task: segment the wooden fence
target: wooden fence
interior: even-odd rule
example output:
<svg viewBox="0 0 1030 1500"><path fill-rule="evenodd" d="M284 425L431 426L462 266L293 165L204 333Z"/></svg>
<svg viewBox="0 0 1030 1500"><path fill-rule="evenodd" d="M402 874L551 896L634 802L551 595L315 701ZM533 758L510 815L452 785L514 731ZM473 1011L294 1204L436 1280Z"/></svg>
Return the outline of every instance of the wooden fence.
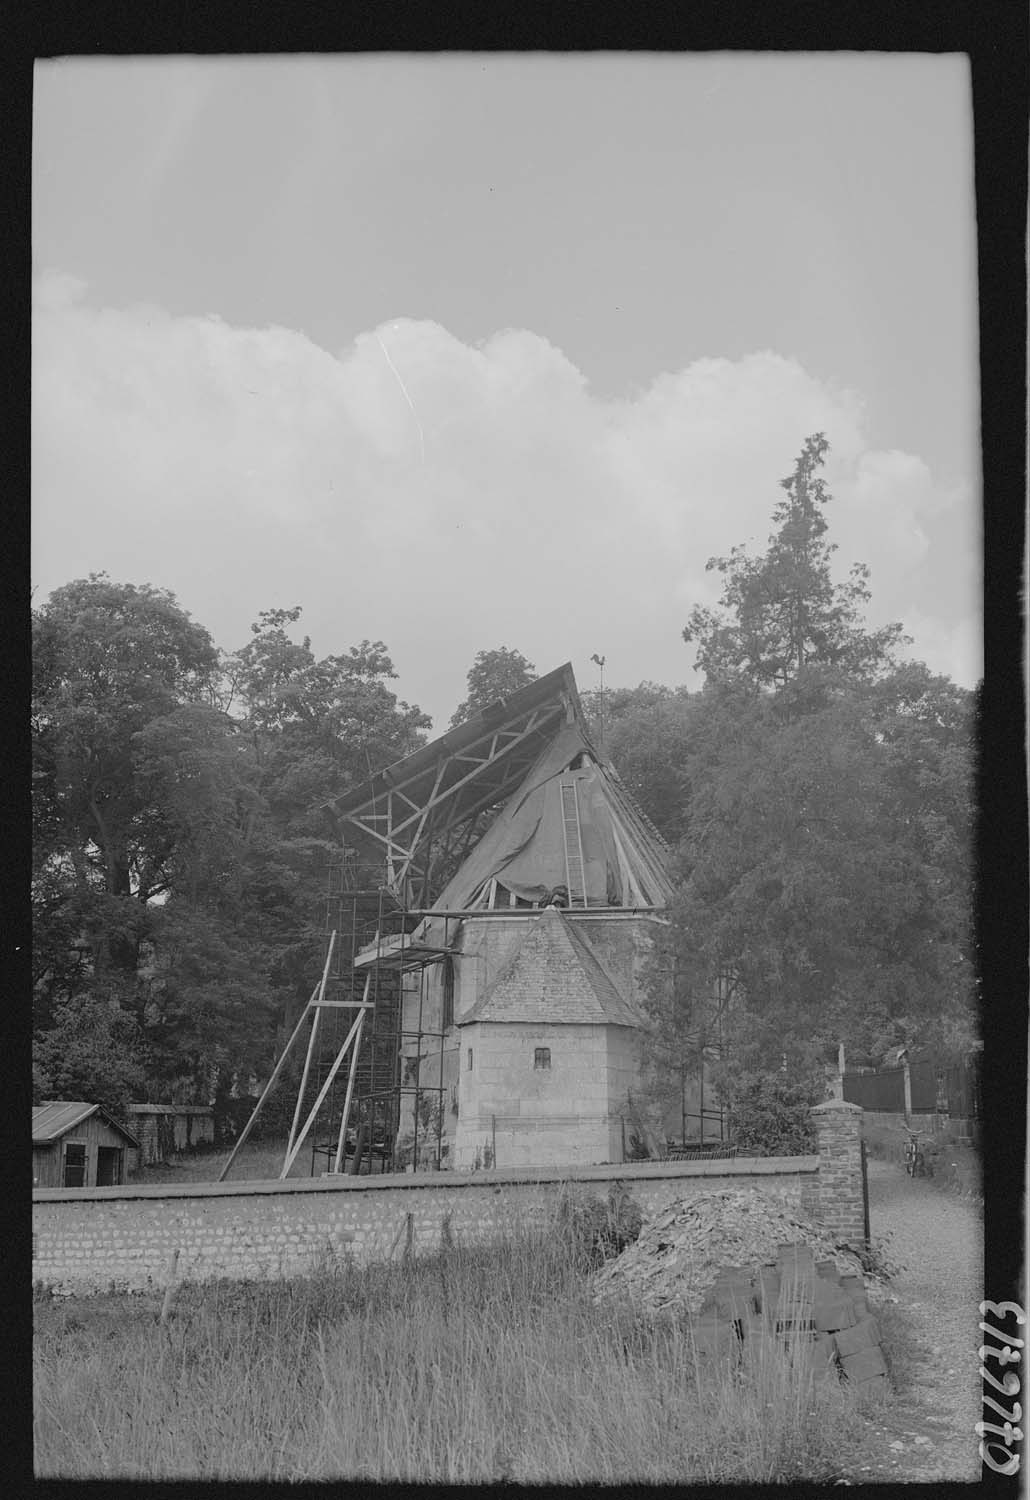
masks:
<svg viewBox="0 0 1030 1500"><path fill-rule="evenodd" d="M981 1115L980 1069L977 1061L972 1059L964 1064L940 1064L931 1058L911 1062L909 1069L912 1112L916 1114L937 1113L955 1118L978 1120ZM843 1096L845 1101L857 1104L867 1111L902 1114L905 1110L905 1067L892 1067L863 1072L845 1072L843 1076Z"/></svg>

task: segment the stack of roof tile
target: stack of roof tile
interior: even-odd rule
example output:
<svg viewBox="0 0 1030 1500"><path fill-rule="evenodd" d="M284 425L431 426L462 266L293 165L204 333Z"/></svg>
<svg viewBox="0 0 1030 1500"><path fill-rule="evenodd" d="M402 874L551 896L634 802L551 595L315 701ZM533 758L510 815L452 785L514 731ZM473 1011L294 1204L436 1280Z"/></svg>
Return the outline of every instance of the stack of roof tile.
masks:
<svg viewBox="0 0 1030 1500"><path fill-rule="evenodd" d="M805 1362L816 1380L844 1377L850 1386L876 1391L886 1388L887 1366L880 1344L878 1324L869 1311L866 1282L858 1258L829 1239L823 1231L763 1198L756 1190L725 1190L675 1204L645 1227L637 1241L595 1275L596 1300L623 1294L644 1314L684 1314L694 1350L701 1360L751 1361L773 1351Z"/></svg>

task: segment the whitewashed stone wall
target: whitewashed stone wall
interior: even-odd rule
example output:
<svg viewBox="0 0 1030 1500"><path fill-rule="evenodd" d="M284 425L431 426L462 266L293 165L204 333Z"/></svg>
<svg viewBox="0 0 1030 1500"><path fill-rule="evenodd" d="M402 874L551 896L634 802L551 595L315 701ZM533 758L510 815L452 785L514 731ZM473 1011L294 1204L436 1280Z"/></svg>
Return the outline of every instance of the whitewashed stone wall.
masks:
<svg viewBox="0 0 1030 1500"><path fill-rule="evenodd" d="M622 1161L622 1120L629 1090L639 1088L639 1036L632 1028L591 1024L483 1023L462 1026L459 1083L459 1112L455 1133L455 1165L460 1171L488 1161L496 1143L496 1165L503 1168L562 1162L577 1165ZM535 1052L544 1047L550 1052L550 1068L535 1067Z"/></svg>
<svg viewBox="0 0 1030 1500"><path fill-rule="evenodd" d="M612 1182L622 1182L647 1215L678 1199L725 1187L750 1186L813 1217L820 1211L819 1161L816 1156L716 1162L628 1163L618 1168L594 1167L532 1172L433 1173L420 1176L340 1177L281 1182L34 1191L33 1199L32 1277L59 1293L83 1295L113 1289L143 1291L163 1286L178 1250L177 1279L200 1282L221 1277L244 1279L308 1274L330 1260L367 1264L403 1255L409 1236L414 1254L438 1249L446 1221L455 1240L467 1243L494 1239L513 1226L549 1222L562 1193L573 1191L605 1197Z"/></svg>

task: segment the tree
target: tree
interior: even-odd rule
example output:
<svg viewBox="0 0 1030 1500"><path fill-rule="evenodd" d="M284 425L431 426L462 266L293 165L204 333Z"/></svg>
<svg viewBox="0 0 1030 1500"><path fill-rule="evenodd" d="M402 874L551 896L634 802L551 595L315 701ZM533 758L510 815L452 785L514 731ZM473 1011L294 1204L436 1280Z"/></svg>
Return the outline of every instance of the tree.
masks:
<svg viewBox="0 0 1030 1500"><path fill-rule="evenodd" d="M140 1098L145 1086L146 1048L138 1025L121 1007L118 996L110 997L100 988L89 995L57 1005L53 1027L36 1037L33 1052L33 1104L56 1098L83 1099L104 1105L120 1118L126 1118L128 1104Z"/></svg>
<svg viewBox="0 0 1030 1500"><path fill-rule="evenodd" d="M333 799L367 779L374 771L405 756L423 742L430 720L419 708L400 701L386 684L397 675L384 642L364 640L344 653L316 659L308 636L294 642L288 629L299 621L302 611L298 608L264 611L251 627L251 639L225 661L226 677L255 760L254 808L246 829L246 865L250 880L248 909L258 914L265 937L275 947L270 977L289 1017L307 1001L312 973L320 963L327 860L338 853L343 839L333 811ZM383 879L380 866L365 862L358 871L359 883L373 887Z"/></svg>
<svg viewBox="0 0 1030 1500"><path fill-rule="evenodd" d="M479 651L467 675L467 696L456 710L450 721L451 727L464 723L487 706L510 695L536 679L536 668L519 651L502 647L492 650Z"/></svg>
<svg viewBox="0 0 1030 1500"><path fill-rule="evenodd" d="M164 589L115 583L100 573L59 588L34 616L33 692L34 832L32 904L34 925L34 1043L39 1076L54 1088L78 1086L89 1097L164 1076L170 1066L156 1021L154 973L165 960L161 942L173 898L232 887L235 868L231 830L246 802L246 749L233 722L216 704L218 656L209 636ZM212 1017L220 1015L217 989L206 997Z"/></svg>
<svg viewBox="0 0 1030 1500"><path fill-rule="evenodd" d="M130 983L136 971L150 904L169 890L168 866L181 831L169 814L166 783L160 786L151 761L163 731L182 742L192 729L221 719L208 697L218 659L208 633L188 617L168 591L112 583L103 573L59 588L33 618L33 697L32 706L34 874L38 902L56 919L73 920L86 943L93 972L112 971Z"/></svg>
<svg viewBox="0 0 1030 1500"><path fill-rule="evenodd" d="M855 564L846 583L833 584L829 568L836 547L825 540L828 524L823 512L831 498L820 472L829 446L822 432L808 437L791 475L779 482L787 495L774 509L773 521L779 524L762 556L752 559L742 545L733 548L729 557L709 559L705 569L718 571L725 579L718 612L696 605L683 632L684 641L697 643L697 662L711 684L746 683L757 689L781 688L814 666L833 669L853 681L874 676L891 665L895 648L906 640L898 623L869 632L861 617L870 600L867 567Z"/></svg>
<svg viewBox="0 0 1030 1500"><path fill-rule="evenodd" d="M683 834L683 813L688 795L683 770L700 724L696 695L691 695L685 687L671 688L651 682L642 682L638 687L607 689L604 694L604 754L612 761L635 800L666 840L674 844ZM583 693L583 706L595 743L600 743L600 692Z"/></svg>
<svg viewBox="0 0 1030 1500"><path fill-rule="evenodd" d="M664 947L666 975L675 967L680 991L675 1028L685 1032L711 1004L710 976L729 975L737 996L736 1046L740 1065L749 1069L787 1054L794 1067L812 1069L844 1039L850 1051L875 1056L894 1042L922 1042L943 1029L970 1023L972 991L969 920L971 886L970 747L952 684L937 691L955 711L951 732L927 748L910 723L897 730L883 693L836 698L823 708L784 723L771 702L738 713L735 735L725 741L720 761L692 774L686 833L678 852L679 889ZM925 805L914 796L914 787L926 788Z"/></svg>
<svg viewBox="0 0 1030 1500"><path fill-rule="evenodd" d="M730 1133L735 1145L748 1156L787 1156L814 1153L816 1149L816 1133L809 1111L813 1105L822 1102L824 1096L815 1080L800 1080L781 1071L764 1073L741 1079L733 1093L729 1114Z"/></svg>
<svg viewBox="0 0 1030 1500"><path fill-rule="evenodd" d="M901 627L869 632L861 615L868 596L863 569L842 589L831 584L820 466L827 446L818 434L808 441L774 516L780 525L763 557L752 561L738 548L718 565L727 577L720 615L695 609L685 635L697 642L706 688L691 700L690 733L682 741L683 835L677 853L678 894L652 962L650 980L656 1065L669 1072L695 1059L717 1032L721 1043L720 1082L731 1097L786 1062L793 1078L813 1089L841 1039L851 1054L874 1059L894 1042L953 1045L972 1037L974 984L971 961L972 696L919 664L892 665Z"/></svg>
<svg viewBox="0 0 1030 1500"><path fill-rule="evenodd" d="M307 640L296 644L287 633L301 611L266 611L242 651L220 659L208 635L161 589L116 584L98 574L58 590L34 617L34 856L33 869L35 1078L37 1086L116 1091L103 1051L127 1061L122 1083L155 1098L209 1099L214 1088L268 1067L277 1033L307 996L320 961L326 854L341 842L331 812L332 797L414 748L429 720L395 698L384 683L394 672L383 643L365 641L342 656L315 660ZM104 1043L88 1044L91 1025Z"/></svg>

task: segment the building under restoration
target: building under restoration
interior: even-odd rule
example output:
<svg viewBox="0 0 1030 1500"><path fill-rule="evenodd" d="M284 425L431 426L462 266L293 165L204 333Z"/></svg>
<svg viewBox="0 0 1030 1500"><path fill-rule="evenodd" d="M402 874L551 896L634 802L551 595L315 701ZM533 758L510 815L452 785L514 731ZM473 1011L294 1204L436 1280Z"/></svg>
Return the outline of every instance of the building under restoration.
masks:
<svg viewBox="0 0 1030 1500"><path fill-rule="evenodd" d="M355 972L384 991L393 975L401 1021L389 1027L396 1049L396 1076L370 1092L395 1091L396 1103L372 1130L389 1144L394 1166L443 1162L458 1168L621 1161L643 1124L641 969L653 925L671 897L667 849L589 737L571 667L564 665L387 769L335 805L348 839L380 847L399 918L355 956ZM357 1086L352 1106L368 1115L369 1090Z"/></svg>
<svg viewBox="0 0 1030 1500"><path fill-rule="evenodd" d="M666 846L591 739L568 663L486 709L329 804L341 836L342 860L329 869L324 970L222 1175L226 1175L269 1091L286 1071L291 1050L307 1026L308 1037L282 1174L289 1174L306 1140L327 1171L436 1167L521 1166L620 1162L640 1146L652 1146L642 1041L647 1022L641 1003L642 969L654 929L672 895ZM353 872L361 864L385 872L375 889L362 889Z"/></svg>

